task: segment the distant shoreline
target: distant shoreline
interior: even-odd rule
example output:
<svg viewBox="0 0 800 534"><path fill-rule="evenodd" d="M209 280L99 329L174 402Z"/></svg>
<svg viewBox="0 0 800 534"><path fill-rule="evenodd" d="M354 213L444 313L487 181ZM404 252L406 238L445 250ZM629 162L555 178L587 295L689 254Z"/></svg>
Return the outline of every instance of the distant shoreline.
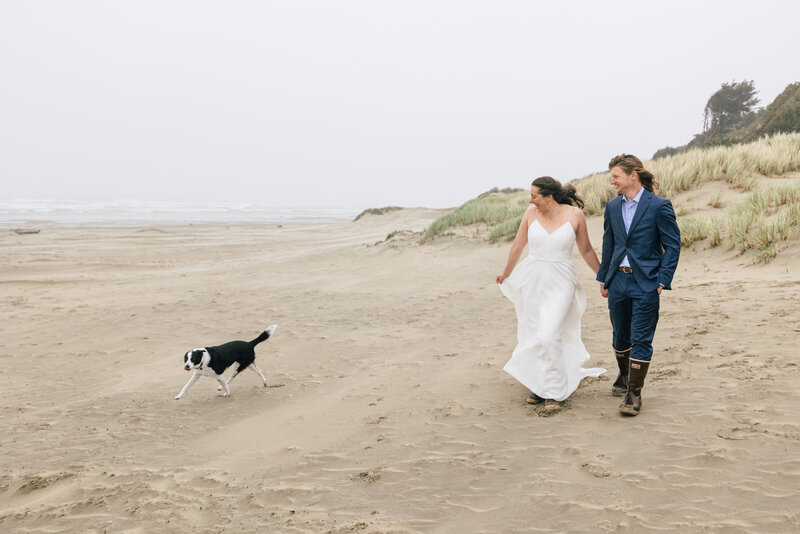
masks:
<svg viewBox="0 0 800 534"><path fill-rule="evenodd" d="M184 225L251 224L316 224L352 221L363 210L359 208L301 206L272 206L243 203L216 203L117 201L83 202L67 202L44 200L25 200L21 201L0 202L0 228L40 226L79 227L129 227L159 225L179 226Z"/></svg>

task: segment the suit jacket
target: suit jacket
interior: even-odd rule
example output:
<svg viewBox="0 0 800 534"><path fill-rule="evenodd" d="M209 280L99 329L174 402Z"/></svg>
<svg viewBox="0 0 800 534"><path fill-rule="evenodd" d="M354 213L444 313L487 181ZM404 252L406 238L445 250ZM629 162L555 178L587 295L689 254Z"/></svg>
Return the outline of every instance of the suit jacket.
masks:
<svg viewBox="0 0 800 534"><path fill-rule="evenodd" d="M608 288L612 279L617 273L622 260L627 254L634 278L643 291L655 291L660 284L666 289L671 289L671 282L678 263L680 251L680 233L671 202L644 189L628 232L626 232L622 213L623 195L619 195L608 202L604 214L604 230L601 265L596 279Z"/></svg>

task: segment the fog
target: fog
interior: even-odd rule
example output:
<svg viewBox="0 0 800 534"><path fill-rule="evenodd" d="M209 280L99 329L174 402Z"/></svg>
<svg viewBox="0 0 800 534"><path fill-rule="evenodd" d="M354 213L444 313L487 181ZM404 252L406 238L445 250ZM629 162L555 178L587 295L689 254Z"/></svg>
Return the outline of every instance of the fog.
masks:
<svg viewBox="0 0 800 534"><path fill-rule="evenodd" d="M765 105L790 83L800 81L796 38L800 3L789 1L628 2L314 1L1 1L0 6L0 199L199 201L245 201L279 205L369 207L389 205L452 207L492 187L526 187L534 177L547 174L565 181L604 169L612 155L628 151L646 160L659 148L684 144L701 130L704 104L723 82L753 80Z"/></svg>

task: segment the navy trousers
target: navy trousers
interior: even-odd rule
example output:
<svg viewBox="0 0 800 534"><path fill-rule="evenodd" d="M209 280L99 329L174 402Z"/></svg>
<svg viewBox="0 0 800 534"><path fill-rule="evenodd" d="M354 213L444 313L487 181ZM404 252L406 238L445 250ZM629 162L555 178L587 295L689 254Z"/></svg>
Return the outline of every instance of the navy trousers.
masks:
<svg viewBox="0 0 800 534"><path fill-rule="evenodd" d="M613 346L615 350L622 351L632 348L631 359L643 361L650 361L653 353L652 344L659 315L660 297L657 291L645 292L639 287L631 273L618 272L613 278L609 287L608 302L609 310L613 331Z"/></svg>

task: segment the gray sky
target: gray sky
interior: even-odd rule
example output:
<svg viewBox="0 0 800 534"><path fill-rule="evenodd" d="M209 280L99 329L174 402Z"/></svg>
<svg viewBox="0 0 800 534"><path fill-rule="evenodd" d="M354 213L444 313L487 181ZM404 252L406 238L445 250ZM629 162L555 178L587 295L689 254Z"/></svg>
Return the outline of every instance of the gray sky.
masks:
<svg viewBox="0 0 800 534"><path fill-rule="evenodd" d="M627 151L646 159L662 146L683 144L701 130L703 105L723 82L753 79L765 105L789 83L799 81L797 33L800 1L547 2L521 1L402 1L0 0L0 201L23 198L75 200L131 199L175 201L234 201L361 208L389 205L443 207L458 205L493 186L527 187L532 179L545 173L565 181L604 169L612 155Z"/></svg>

